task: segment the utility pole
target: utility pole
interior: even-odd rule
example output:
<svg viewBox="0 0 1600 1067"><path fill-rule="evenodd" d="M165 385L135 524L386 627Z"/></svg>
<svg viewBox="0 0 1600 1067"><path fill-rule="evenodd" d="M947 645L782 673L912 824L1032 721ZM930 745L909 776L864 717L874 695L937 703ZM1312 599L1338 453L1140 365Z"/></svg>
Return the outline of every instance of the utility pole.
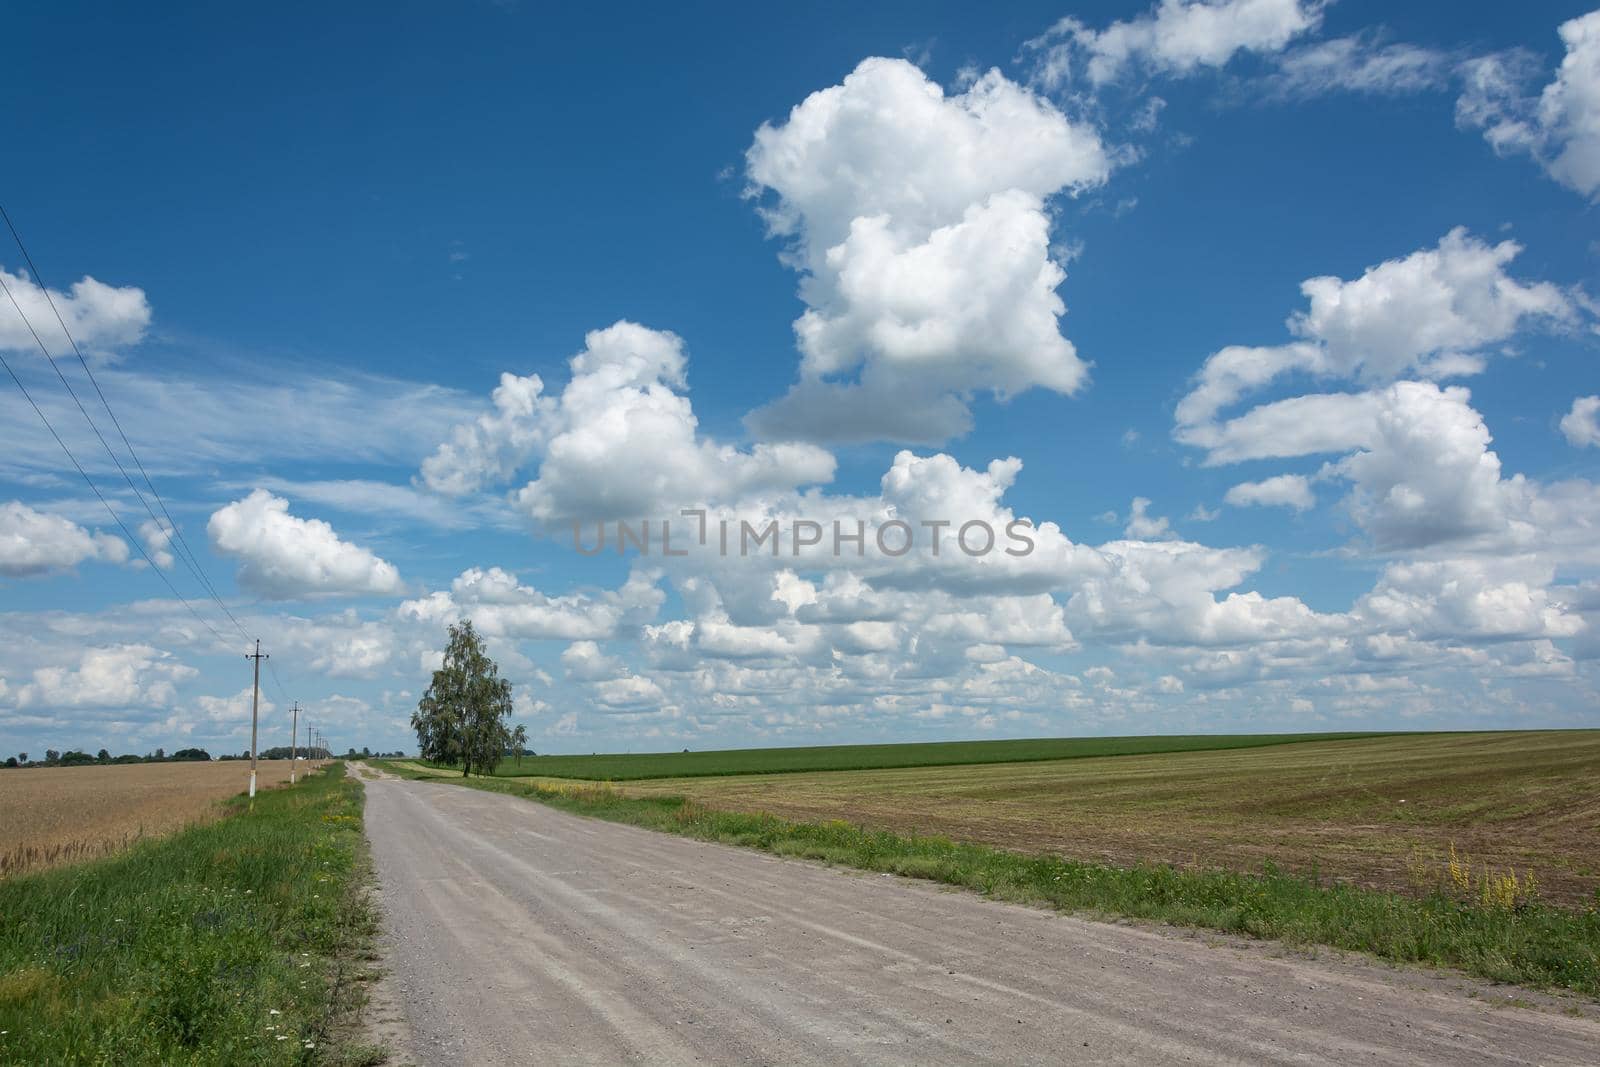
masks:
<svg viewBox="0 0 1600 1067"><path fill-rule="evenodd" d="M298 711L298 701L293 704L292 717L291 752L291 785L295 784L296 780L297 756L297 733Z"/></svg>
<svg viewBox="0 0 1600 1067"><path fill-rule="evenodd" d="M257 775L257 735L259 692L259 670L261 659L271 658L260 652L259 638L255 644L255 653L246 654L246 658L253 660L252 724L251 749L251 763L248 795L252 802L256 793Z"/></svg>

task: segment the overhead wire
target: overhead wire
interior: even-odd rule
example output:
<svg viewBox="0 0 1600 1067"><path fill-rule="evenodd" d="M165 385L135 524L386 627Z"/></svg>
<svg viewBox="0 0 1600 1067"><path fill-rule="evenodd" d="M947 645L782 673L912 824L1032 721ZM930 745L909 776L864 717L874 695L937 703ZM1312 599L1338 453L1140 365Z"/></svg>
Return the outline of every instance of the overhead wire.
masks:
<svg viewBox="0 0 1600 1067"><path fill-rule="evenodd" d="M203 587L204 591L245 639L253 639L217 591L156 487L67 323L8 212L0 204L0 214L44 297L150 494L166 521L164 525L90 414L0 272L0 287L109 457L175 555ZM53 424L11 364L0 353L0 363L73 466L133 547L177 600L222 644L227 640L178 589L99 488ZM269 675L285 705L292 702L272 660L268 660Z"/></svg>
<svg viewBox="0 0 1600 1067"><path fill-rule="evenodd" d="M122 530L124 534L176 598L222 643L226 643L220 632L180 593L167 576L154 562L138 539L134 537L120 516L107 500L61 437L8 361L0 353L0 362L68 458L111 517ZM10 289L0 277L0 285L10 298Z"/></svg>
<svg viewBox="0 0 1600 1067"><path fill-rule="evenodd" d="M8 212L0 204L0 214L44 297L146 485L166 520L165 527L88 412L77 393L36 331L7 285L7 294L29 331L104 449L158 530L167 535L167 543L228 619L247 640L251 637L218 594L159 493L110 404L81 348L66 322Z"/></svg>

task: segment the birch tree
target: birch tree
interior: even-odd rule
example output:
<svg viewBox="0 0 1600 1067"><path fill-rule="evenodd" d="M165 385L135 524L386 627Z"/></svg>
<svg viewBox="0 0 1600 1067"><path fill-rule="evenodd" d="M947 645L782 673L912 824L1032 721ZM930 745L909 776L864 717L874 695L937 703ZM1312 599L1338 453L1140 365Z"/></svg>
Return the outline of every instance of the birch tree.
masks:
<svg viewBox="0 0 1600 1067"><path fill-rule="evenodd" d="M473 773L492 774L512 741L513 733L507 723L513 709L511 683L499 676L497 665L486 655L482 640L468 618L449 628L449 639L441 667L436 671L411 720L418 737L419 753L424 760L450 764L460 762L464 777Z"/></svg>

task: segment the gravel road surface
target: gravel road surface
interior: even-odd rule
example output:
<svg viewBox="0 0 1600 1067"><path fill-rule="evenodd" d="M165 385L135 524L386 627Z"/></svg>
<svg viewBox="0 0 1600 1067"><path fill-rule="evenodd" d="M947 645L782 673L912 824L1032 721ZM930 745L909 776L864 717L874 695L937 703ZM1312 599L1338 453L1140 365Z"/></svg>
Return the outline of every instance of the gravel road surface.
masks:
<svg viewBox="0 0 1600 1067"><path fill-rule="evenodd" d="M1600 1025L1589 1002L1581 1019L1555 1010L1505 1006L1512 990L1325 953L1311 960L1258 944L1075 919L909 880L851 872L569 815L526 800L435 782L368 779L366 819L379 880L388 974L374 1001L374 1027L410 1063L699 1064L1066 1064L1079 1063L1600 1064Z"/></svg>

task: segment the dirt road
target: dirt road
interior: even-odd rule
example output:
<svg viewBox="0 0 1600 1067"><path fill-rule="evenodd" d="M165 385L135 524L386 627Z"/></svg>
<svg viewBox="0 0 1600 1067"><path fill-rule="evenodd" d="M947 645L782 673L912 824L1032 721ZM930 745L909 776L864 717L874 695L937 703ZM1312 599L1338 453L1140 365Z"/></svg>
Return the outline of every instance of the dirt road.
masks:
<svg viewBox="0 0 1600 1067"><path fill-rule="evenodd" d="M439 783L388 779L368 782L367 823L380 882L394 1031L406 1061L424 1063L968 1064L973 1063L1444 1063L1593 1064L1600 1061L1600 1021L1505 1005L1509 990L1346 959L1288 957L1270 947L1079 920L888 876L845 871L573 816L516 798Z"/></svg>

